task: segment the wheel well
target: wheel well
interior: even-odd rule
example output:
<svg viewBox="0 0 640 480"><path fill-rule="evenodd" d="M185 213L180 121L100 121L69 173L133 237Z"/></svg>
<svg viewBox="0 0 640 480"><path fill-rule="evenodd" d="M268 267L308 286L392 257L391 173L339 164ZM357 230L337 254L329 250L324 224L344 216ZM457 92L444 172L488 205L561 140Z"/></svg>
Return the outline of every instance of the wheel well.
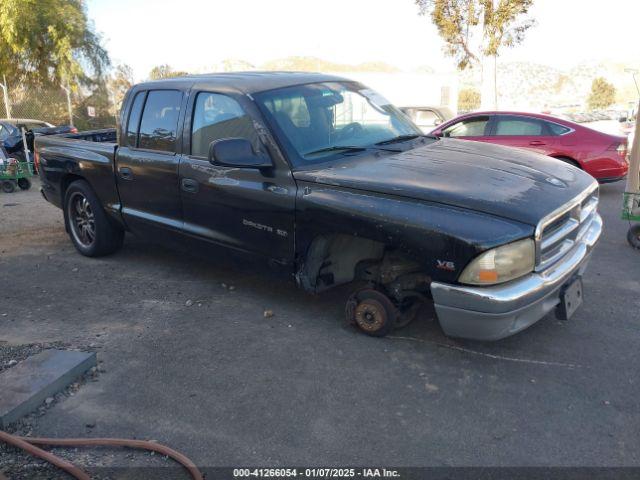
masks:
<svg viewBox="0 0 640 480"><path fill-rule="evenodd" d="M334 286L350 282L355 278L356 267L362 260L381 260L384 254L385 245L374 240L342 234L324 234L316 237L311 243L300 263L296 278L299 284L307 291L318 292Z"/></svg>
<svg viewBox="0 0 640 480"><path fill-rule="evenodd" d="M65 199L66 191L71 183L77 180L84 180L84 178L78 175L72 174L68 174L63 177L61 182L60 191L60 204L63 211L64 219L64 223L66 232L69 233L69 227L66 208L64 203Z"/></svg>
<svg viewBox="0 0 640 480"><path fill-rule="evenodd" d="M64 202L66 191L71 183L77 180L84 180L84 178L78 175L72 174L68 174L63 177L61 184L60 190L61 200L60 204L64 207Z"/></svg>
<svg viewBox="0 0 640 480"><path fill-rule="evenodd" d="M343 234L323 234L314 239L301 263L296 278L300 286L306 290L316 293L335 286L351 282L355 280L381 286L394 293L395 297L402 298L402 291L419 289L424 290L421 286L427 285L431 282L424 273L422 264L394 247L375 240Z"/></svg>

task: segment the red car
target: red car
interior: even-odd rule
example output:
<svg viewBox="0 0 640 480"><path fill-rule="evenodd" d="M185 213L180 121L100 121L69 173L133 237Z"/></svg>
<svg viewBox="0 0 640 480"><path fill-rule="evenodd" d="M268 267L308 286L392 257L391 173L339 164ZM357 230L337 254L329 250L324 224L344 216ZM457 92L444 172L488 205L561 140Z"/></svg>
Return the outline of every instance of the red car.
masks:
<svg viewBox="0 0 640 480"><path fill-rule="evenodd" d="M436 136L453 137L529 149L568 162L589 173L601 183L613 182L623 179L628 172L627 141L625 137L606 134L563 119L541 114L499 111L501 112L476 112L459 116L442 124L430 133Z"/></svg>

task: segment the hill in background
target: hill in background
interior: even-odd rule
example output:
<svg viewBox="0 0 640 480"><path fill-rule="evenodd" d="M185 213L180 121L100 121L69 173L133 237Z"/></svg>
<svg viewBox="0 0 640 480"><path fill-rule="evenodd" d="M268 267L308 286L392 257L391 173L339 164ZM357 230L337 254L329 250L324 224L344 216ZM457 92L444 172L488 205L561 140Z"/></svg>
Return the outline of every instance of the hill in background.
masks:
<svg viewBox="0 0 640 480"><path fill-rule="evenodd" d="M590 91L593 78L603 77L616 86L618 106L626 106L631 102L638 102L638 94L631 75L624 69L631 67L640 69L640 60L626 64L610 62L590 62L564 68L557 68L547 65L528 62L510 62L498 63L498 77L499 107L503 109L511 108L541 110L552 108L558 108L582 110ZM294 56L269 61L257 66L240 59L228 59L213 67L214 71L274 70L328 72L354 72L399 73L401 69L388 63L373 61L356 64L349 64L334 62L311 56ZM480 88L480 74L478 70L467 70L458 73L459 87ZM412 73L436 74L436 70L426 65L411 70Z"/></svg>

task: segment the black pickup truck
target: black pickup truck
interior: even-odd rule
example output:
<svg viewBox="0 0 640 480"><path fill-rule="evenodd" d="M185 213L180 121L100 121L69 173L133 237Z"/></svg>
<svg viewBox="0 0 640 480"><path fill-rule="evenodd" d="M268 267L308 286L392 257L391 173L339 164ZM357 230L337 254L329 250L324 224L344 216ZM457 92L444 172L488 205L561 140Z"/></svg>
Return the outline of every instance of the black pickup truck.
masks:
<svg viewBox="0 0 640 480"><path fill-rule="evenodd" d="M520 331L552 311L567 319L582 301L582 273L602 230L596 181L587 174L563 162L529 152L487 144L426 136L399 110L378 93L347 79L319 74L276 72L193 76L134 85L124 100L119 129L35 138L44 198L63 209L67 232L78 251L87 257L109 254L121 247L125 230L155 241L205 253L225 248L248 254L291 276L301 288L314 293L353 281L354 292L345 305L347 319L369 335L383 335L414 318L422 301L433 302L441 327L447 335L493 341Z"/></svg>

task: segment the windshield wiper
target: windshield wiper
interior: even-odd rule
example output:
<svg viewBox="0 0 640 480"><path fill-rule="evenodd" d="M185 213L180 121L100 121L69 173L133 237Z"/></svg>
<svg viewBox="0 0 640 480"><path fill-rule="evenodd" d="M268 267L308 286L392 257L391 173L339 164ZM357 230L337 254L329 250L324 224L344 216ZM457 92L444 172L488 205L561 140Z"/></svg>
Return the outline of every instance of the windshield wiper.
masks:
<svg viewBox="0 0 640 480"><path fill-rule="evenodd" d="M378 142L374 145L385 145L402 142L418 138L419 137L429 137L428 135L420 134L406 134L404 135L400 135L390 139L379 142Z"/></svg>
<svg viewBox="0 0 640 480"><path fill-rule="evenodd" d="M314 151L303 153L304 156L322 153L336 151L342 151L345 153L351 153L364 151L367 149L363 147L343 145L345 146L334 145L336 146L325 147Z"/></svg>

